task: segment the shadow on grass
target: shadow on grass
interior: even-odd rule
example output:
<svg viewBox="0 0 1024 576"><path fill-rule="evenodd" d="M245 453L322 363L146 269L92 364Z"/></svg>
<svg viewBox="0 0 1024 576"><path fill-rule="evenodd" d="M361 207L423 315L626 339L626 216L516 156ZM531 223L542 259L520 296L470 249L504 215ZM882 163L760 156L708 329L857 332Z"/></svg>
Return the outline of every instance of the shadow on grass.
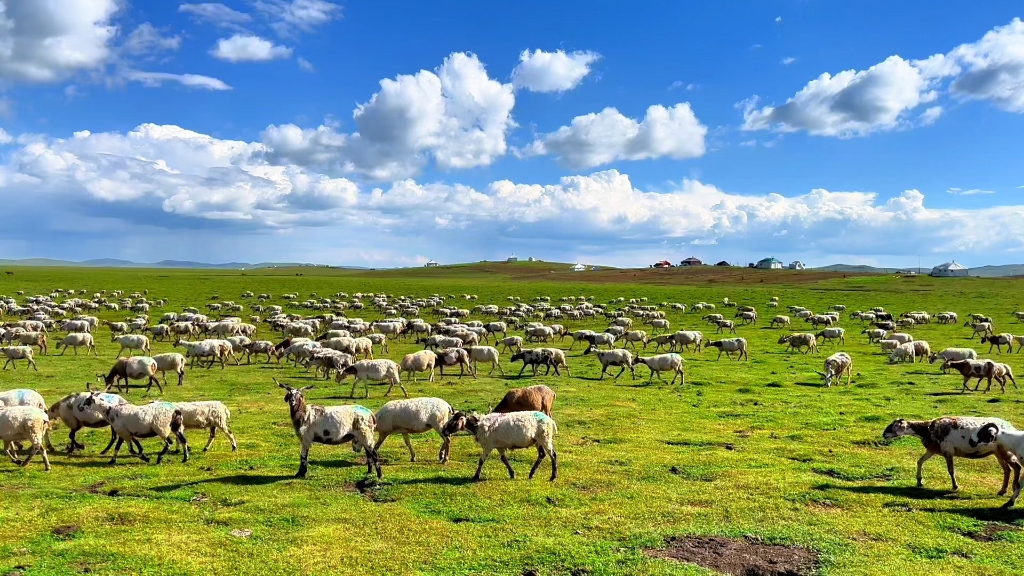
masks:
<svg viewBox="0 0 1024 576"><path fill-rule="evenodd" d="M808 387L819 388L823 387L822 382L795 382L794 384L798 386Z"/></svg>
<svg viewBox="0 0 1024 576"><path fill-rule="evenodd" d="M272 484L277 482L295 479L294 475L279 475L237 474L229 476L199 480L188 482L172 484L150 488L152 492L172 492L183 488L208 484L225 484L239 486L260 486Z"/></svg>
<svg viewBox="0 0 1024 576"><path fill-rule="evenodd" d="M395 484L406 485L422 485L426 484L435 485L462 486L475 483L471 476L465 476L455 477L437 476L405 479L395 481Z"/></svg>
<svg viewBox="0 0 1024 576"><path fill-rule="evenodd" d="M919 488L915 486L874 486L870 485L852 486L846 486L826 483L815 486L812 489L819 490L840 490L860 494L869 494L884 495L917 499L935 499L944 497L953 494L951 491L925 488Z"/></svg>
<svg viewBox="0 0 1024 576"><path fill-rule="evenodd" d="M964 394L963 392L933 392L931 393L926 393L925 396L934 397L957 396Z"/></svg>
<svg viewBox="0 0 1024 576"><path fill-rule="evenodd" d="M987 522L998 522L1006 524L1013 524L1018 521L1024 519L1024 509L995 507L973 507L969 508L952 508L948 509L930 508L922 508L921 512L953 513L977 520Z"/></svg>

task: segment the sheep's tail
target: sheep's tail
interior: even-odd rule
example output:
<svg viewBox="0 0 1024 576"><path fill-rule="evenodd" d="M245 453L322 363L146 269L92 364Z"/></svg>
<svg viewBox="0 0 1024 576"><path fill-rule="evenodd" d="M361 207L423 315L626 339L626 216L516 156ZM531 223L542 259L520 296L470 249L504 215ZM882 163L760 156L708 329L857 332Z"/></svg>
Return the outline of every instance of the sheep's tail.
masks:
<svg viewBox="0 0 1024 576"><path fill-rule="evenodd" d="M171 421L170 426L171 431L177 433L183 429L183 415L180 409L175 409L173 413Z"/></svg>

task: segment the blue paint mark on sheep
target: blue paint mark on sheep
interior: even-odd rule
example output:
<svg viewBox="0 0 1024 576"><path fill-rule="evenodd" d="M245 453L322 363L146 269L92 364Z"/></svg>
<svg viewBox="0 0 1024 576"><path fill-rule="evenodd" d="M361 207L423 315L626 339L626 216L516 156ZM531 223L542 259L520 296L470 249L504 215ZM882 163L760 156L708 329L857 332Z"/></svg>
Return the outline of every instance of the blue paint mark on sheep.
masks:
<svg viewBox="0 0 1024 576"><path fill-rule="evenodd" d="M367 415L372 415L372 411L360 405L354 405L353 410L362 414Z"/></svg>
<svg viewBox="0 0 1024 576"><path fill-rule="evenodd" d="M99 394L100 399L106 403L115 404L119 403L121 401L121 397L119 395L107 393Z"/></svg>
<svg viewBox="0 0 1024 576"><path fill-rule="evenodd" d="M535 411L533 414L534 418L539 421L542 422L550 420L548 416L541 412Z"/></svg>
<svg viewBox="0 0 1024 576"><path fill-rule="evenodd" d="M176 408L175 404L168 402L159 402L159 406L162 408L167 409L174 409Z"/></svg>
<svg viewBox="0 0 1024 576"><path fill-rule="evenodd" d="M25 402L28 396L30 391L23 389L19 389L15 395L15 397L18 403L21 404Z"/></svg>

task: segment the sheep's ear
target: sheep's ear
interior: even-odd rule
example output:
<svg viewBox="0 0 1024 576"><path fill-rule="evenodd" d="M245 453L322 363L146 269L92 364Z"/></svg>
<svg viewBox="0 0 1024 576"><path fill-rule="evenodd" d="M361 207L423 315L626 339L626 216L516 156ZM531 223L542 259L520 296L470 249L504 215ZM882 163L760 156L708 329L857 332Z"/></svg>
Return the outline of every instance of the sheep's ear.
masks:
<svg viewBox="0 0 1024 576"><path fill-rule="evenodd" d="M272 378L273 380L279 387L287 389L290 389L290 387L280 382L275 378Z"/></svg>
<svg viewBox="0 0 1024 576"><path fill-rule="evenodd" d="M303 391L310 390L315 388L315 385L309 385L298 390Z"/></svg>

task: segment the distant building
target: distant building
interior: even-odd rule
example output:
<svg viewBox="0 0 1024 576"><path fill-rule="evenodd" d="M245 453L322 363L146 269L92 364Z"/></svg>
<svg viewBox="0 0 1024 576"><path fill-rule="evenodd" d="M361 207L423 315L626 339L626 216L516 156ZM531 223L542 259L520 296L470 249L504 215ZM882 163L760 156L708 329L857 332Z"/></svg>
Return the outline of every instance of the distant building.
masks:
<svg viewBox="0 0 1024 576"><path fill-rule="evenodd" d="M534 257L530 256L528 259L528 262L535 262L538 260Z"/></svg>
<svg viewBox="0 0 1024 576"><path fill-rule="evenodd" d="M769 257L758 261L755 267L759 269L783 269L783 262L773 257Z"/></svg>
<svg viewBox="0 0 1024 576"><path fill-rule="evenodd" d="M728 267L732 265L728 263L728 262L723 260L714 265L720 267Z"/></svg>
<svg viewBox="0 0 1024 576"><path fill-rule="evenodd" d="M667 268L672 267L672 265L669 261L665 260L653 264L654 269L655 268Z"/></svg>
<svg viewBox="0 0 1024 576"><path fill-rule="evenodd" d="M804 270L805 266L803 262L796 260L798 261L794 261L789 264L788 268L792 270Z"/></svg>
<svg viewBox="0 0 1024 576"><path fill-rule="evenodd" d="M953 261L941 264L933 268L930 275L934 277L964 277L968 276L969 269Z"/></svg>
<svg viewBox="0 0 1024 576"><path fill-rule="evenodd" d="M436 267L439 265L437 261L431 260L430 260L423 266L428 267Z"/></svg>
<svg viewBox="0 0 1024 576"><path fill-rule="evenodd" d="M514 255L509 256L506 261L508 263L514 263L518 262L518 258L513 254Z"/></svg>
<svg viewBox="0 0 1024 576"><path fill-rule="evenodd" d="M576 264L569 269L572 271L577 272L586 271L586 266L580 263Z"/></svg>
<svg viewBox="0 0 1024 576"><path fill-rule="evenodd" d="M699 266L704 265L700 259L691 256L691 257L685 259L680 262L680 266Z"/></svg>

